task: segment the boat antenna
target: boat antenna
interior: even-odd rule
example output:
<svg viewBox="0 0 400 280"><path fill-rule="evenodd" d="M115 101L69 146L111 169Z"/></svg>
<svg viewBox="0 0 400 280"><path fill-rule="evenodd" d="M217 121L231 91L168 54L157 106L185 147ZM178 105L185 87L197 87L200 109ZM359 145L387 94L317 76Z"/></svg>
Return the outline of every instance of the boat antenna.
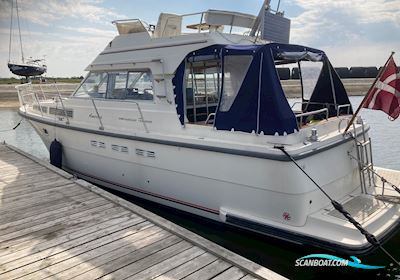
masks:
<svg viewBox="0 0 400 280"><path fill-rule="evenodd" d="M9 46L9 55L8 62L10 62L11 58L11 52L12 40L12 36L13 20L13 1L11 1L11 12L10 29Z"/></svg>
<svg viewBox="0 0 400 280"><path fill-rule="evenodd" d="M257 17L254 22L253 26L250 33L250 36L254 37L259 29L261 24L261 19L262 21L264 11L267 6L268 10L270 8L270 4L271 0L264 0L264 2L261 8Z"/></svg>
<svg viewBox="0 0 400 280"><path fill-rule="evenodd" d="M19 34L20 44L22 59L23 64L24 62L24 57L22 43L22 39L20 25L19 15L18 4L17 0L16 1L16 6L17 18L18 24Z"/></svg>
<svg viewBox="0 0 400 280"><path fill-rule="evenodd" d="M276 12L279 13L279 11L281 0L279 0L277 5L277 9Z"/></svg>

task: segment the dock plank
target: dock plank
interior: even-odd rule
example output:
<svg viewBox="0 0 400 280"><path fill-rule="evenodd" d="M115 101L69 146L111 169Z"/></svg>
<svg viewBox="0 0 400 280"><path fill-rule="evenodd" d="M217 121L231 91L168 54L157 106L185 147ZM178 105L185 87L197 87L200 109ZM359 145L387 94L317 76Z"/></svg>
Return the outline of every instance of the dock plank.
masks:
<svg viewBox="0 0 400 280"><path fill-rule="evenodd" d="M237 280L242 279L245 275L245 273L243 271L236 267L232 267L227 270L226 270L212 279L213 280Z"/></svg>
<svg viewBox="0 0 400 280"><path fill-rule="evenodd" d="M20 244L19 243L4 250L4 254L2 254L2 259L4 255L4 261L10 258L15 259L20 259L46 250L52 248L52 247L62 246L62 248L67 250L81 244L84 244L111 234L119 231L131 226L137 222L136 218L133 218L129 215L116 215L112 216L102 222L94 221L87 225L83 226L79 226L59 232L53 232L51 238L46 235L41 238L36 238L32 240L29 240L24 243ZM47 251L53 253L58 253L53 248L52 251Z"/></svg>
<svg viewBox="0 0 400 280"><path fill-rule="evenodd" d="M109 203L101 199L95 198L88 201L83 205L78 206L72 205L52 211L49 211L45 213L24 219L20 220L16 219L12 222L4 224L0 224L0 237L5 234L20 230L29 227L33 227L38 224L42 224L48 221L52 220L66 217L68 215L79 213L86 210L107 204Z"/></svg>
<svg viewBox="0 0 400 280"><path fill-rule="evenodd" d="M116 250L122 250L122 248L126 248L131 246L134 248L132 252L142 247L147 246L157 241L164 239L169 236L171 236L171 234L158 228L153 226L154 227L149 228L144 231L138 233L124 238L117 241L98 248L92 251L87 252L79 256L79 259L70 259L59 263L48 268L48 271L53 275L63 279L79 275L94 268L95 267L104 264L104 257L102 260L98 257ZM91 263L91 266L87 265Z"/></svg>
<svg viewBox="0 0 400 280"><path fill-rule="evenodd" d="M194 234L152 213L81 180L77 180L71 175L12 146L0 144L0 279L140 279L214 279L218 280L231 279L285 279L279 275Z"/></svg>
<svg viewBox="0 0 400 280"><path fill-rule="evenodd" d="M143 238L148 235L161 230L142 219L130 224L130 226L86 243L57 253L11 271L3 275L8 278L17 278L25 276L31 279L42 279L51 276L80 264L91 259L93 257L113 249L128 245L132 241Z"/></svg>
<svg viewBox="0 0 400 280"><path fill-rule="evenodd" d="M99 279L107 280L114 279L120 279L137 273L162 261L172 258L177 255L189 249L193 248L193 245L183 240L179 242L157 252L129 264L103 276Z"/></svg>
<svg viewBox="0 0 400 280"><path fill-rule="evenodd" d="M153 279L160 275L177 267L205 253L205 251L197 247L193 247L177 255L152 266L136 274L132 274L131 276L125 279L140 280Z"/></svg>
<svg viewBox="0 0 400 280"><path fill-rule="evenodd" d="M187 280L206 279L210 279L216 276L233 266L223 260L219 259L212 263L191 274L184 278L183 279Z"/></svg>
<svg viewBox="0 0 400 280"><path fill-rule="evenodd" d="M70 196L69 199L63 199L53 200L52 203L45 203L33 205L16 209L14 211L6 213L2 213L0 216L0 222L1 224L24 218L33 216L50 211L51 211L60 207L64 207L66 205L76 205L83 204L94 196L90 193L85 194L78 194L74 196Z"/></svg>
<svg viewBox="0 0 400 280"><path fill-rule="evenodd" d="M217 260L218 259L216 256L207 252L203 254L192 260L189 260L185 263L153 279L158 280L164 280L177 279L175 280L181 279L191 274L204 267Z"/></svg>
<svg viewBox="0 0 400 280"><path fill-rule="evenodd" d="M65 271L65 273L58 274L55 276L67 279L72 275L74 275L74 279L95 279L103 276L129 264L172 245L183 241L178 237L167 232L163 232L155 235L147 237L131 247L122 247L97 257L87 263L82 264L69 270Z"/></svg>
<svg viewBox="0 0 400 280"><path fill-rule="evenodd" d="M82 223L93 218L90 216L99 216L104 214L102 213L108 213L120 210L123 210L115 205L105 204L79 212L80 213L68 214L67 216L59 218L52 220L51 219L47 222L30 227L23 228L23 229L0 235L0 244L9 240L19 239L21 237L32 234L39 231L58 226L66 228L74 224Z"/></svg>
<svg viewBox="0 0 400 280"><path fill-rule="evenodd" d="M92 221L98 223L107 218L102 215L112 215L114 219L116 216L119 217L123 215L129 215L130 213L125 211L121 213L119 208L114 206L106 205L106 207L111 207L107 209L98 208L93 210L98 212L96 214L88 215L81 217L77 219L61 220L61 222L51 223L47 223L46 226L40 225L34 229L36 231L32 231L32 229L27 229L23 232L18 232L12 235L11 237L7 236L8 240L6 241L0 242L0 248L7 248L13 245L34 239L42 237L47 240L52 239L58 236L58 234L63 233L67 230L72 227L78 228L81 227L85 227L85 224L92 219ZM1 264L2 257L0 257L0 262Z"/></svg>
<svg viewBox="0 0 400 280"><path fill-rule="evenodd" d="M0 274L17 268L40 260L59 253L76 247L83 246L88 243L94 240L99 239L105 236L108 238L109 235L114 233L119 234L113 228L112 231L106 229L106 230L90 234L90 235L79 238L74 239L60 244L60 246L53 246L47 249L39 251L38 253L33 253L28 251L18 252L17 253L4 256L0 262L2 265L0 268Z"/></svg>

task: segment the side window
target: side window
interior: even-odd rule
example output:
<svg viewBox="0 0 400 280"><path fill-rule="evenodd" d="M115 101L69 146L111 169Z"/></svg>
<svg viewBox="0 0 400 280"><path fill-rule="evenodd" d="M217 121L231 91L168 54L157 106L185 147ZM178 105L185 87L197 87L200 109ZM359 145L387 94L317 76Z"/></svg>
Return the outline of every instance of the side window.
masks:
<svg viewBox="0 0 400 280"><path fill-rule="evenodd" d="M153 78L150 71L145 72L129 72L127 78L126 99L137 100L153 100Z"/></svg>
<svg viewBox="0 0 400 280"><path fill-rule="evenodd" d="M240 89L245 77L247 73L253 57L249 55L239 55L237 56L226 56L224 59L224 77L223 81L224 83L223 88L223 92L220 106L219 110L223 112L229 111Z"/></svg>
<svg viewBox="0 0 400 280"><path fill-rule="evenodd" d="M75 93L74 95L75 97L79 97L88 98L88 97L95 98L105 98L107 88L108 78L108 74L106 73L101 73L91 72L87 77L85 80Z"/></svg>
<svg viewBox="0 0 400 280"><path fill-rule="evenodd" d="M107 98L112 99L126 99L127 91L126 84L127 86L127 72L113 72L109 74L108 86L107 91Z"/></svg>

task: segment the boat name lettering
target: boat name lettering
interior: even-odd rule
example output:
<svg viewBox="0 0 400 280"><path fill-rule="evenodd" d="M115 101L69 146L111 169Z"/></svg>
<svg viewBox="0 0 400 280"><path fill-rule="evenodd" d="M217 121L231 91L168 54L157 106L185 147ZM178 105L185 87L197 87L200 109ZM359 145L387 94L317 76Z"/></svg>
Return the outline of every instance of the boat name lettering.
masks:
<svg viewBox="0 0 400 280"><path fill-rule="evenodd" d="M89 118L98 119L99 117L98 116L93 114L94 113L90 113L89 116ZM102 119L102 116L100 116L100 119Z"/></svg>
<svg viewBox="0 0 400 280"><path fill-rule="evenodd" d="M128 118L120 117L119 116L118 120L129 121L133 122L137 122L137 119Z"/></svg>
<svg viewBox="0 0 400 280"><path fill-rule="evenodd" d="M152 123L152 121L150 120L143 120L142 118L136 119L122 117L118 117L118 120L126 121L135 122L141 122L148 123Z"/></svg>

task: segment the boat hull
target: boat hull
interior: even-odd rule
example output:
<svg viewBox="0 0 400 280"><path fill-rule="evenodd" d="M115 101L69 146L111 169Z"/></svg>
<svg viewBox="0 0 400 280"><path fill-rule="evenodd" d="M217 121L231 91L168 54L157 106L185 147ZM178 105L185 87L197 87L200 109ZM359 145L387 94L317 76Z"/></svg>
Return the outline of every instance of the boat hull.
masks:
<svg viewBox="0 0 400 280"><path fill-rule="evenodd" d="M14 74L20 76L30 77L31 76L39 76L45 73L46 71L46 67L36 66L27 65L21 64L13 64L9 63L8 66L9 70Z"/></svg>
<svg viewBox="0 0 400 280"><path fill-rule="evenodd" d="M48 148L55 137L63 144L63 168L91 182L119 191L207 218L296 243L311 245L342 253L363 254L374 249L359 232L342 220L325 215L323 207L330 207L329 201L322 199L320 193L291 163L209 151L205 151L112 137L52 126L38 121L31 122ZM350 163L338 163L338 155L346 153L351 147L352 143L347 142L301 161L309 170L318 169L322 160L331 159L329 165L337 166L336 172L353 169ZM319 176L318 181L327 182L325 187L332 194L343 192L345 186L351 186L345 191L354 196L360 195L356 172L344 173L336 180L332 181L327 175ZM377 221L380 216L390 217L390 222L371 226L380 240L385 240L399 229L399 209L394 206L373 215ZM340 238L343 233L348 238ZM337 178L338 174L329 174Z"/></svg>

